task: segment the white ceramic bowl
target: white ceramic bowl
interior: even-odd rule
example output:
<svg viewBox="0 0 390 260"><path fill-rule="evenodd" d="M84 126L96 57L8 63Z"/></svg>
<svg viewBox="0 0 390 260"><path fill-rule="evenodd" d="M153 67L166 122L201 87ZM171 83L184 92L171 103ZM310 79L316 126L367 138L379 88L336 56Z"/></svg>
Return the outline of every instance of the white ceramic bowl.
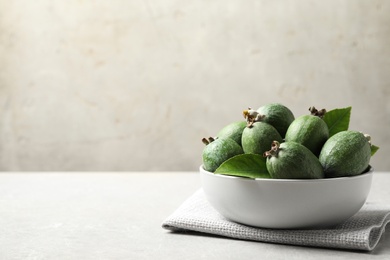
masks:
<svg viewBox="0 0 390 260"><path fill-rule="evenodd" d="M349 218L359 211L365 202L370 190L373 174L372 170L357 176L325 179L307 179L303 180L291 179L253 179L215 174L207 171L201 166L200 171L202 186L208 201L221 215L232 221L252 226L267 228L290 229L302 228L325 227L341 223Z"/></svg>

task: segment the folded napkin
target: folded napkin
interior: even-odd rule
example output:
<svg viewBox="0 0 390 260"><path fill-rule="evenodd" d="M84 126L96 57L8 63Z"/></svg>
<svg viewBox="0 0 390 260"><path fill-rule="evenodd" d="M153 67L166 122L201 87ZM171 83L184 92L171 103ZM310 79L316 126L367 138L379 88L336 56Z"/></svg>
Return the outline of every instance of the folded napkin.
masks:
<svg viewBox="0 0 390 260"><path fill-rule="evenodd" d="M366 203L360 211L352 217L343 223L331 228L313 229L303 229L299 230L293 229L269 229L253 227L233 222L226 219L213 209L206 199L202 189L200 189L183 203L177 210L162 223L163 228L173 231L195 231L238 239L274 243L306 246L358 250L370 251L374 249L378 243L385 229L386 224L390 221L390 205L384 206Z"/></svg>

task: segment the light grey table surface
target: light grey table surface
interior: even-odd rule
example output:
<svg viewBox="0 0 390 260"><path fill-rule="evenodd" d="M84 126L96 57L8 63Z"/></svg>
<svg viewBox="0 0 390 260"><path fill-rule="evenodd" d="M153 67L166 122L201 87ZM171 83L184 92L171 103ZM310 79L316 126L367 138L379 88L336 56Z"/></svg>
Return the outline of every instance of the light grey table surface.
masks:
<svg viewBox="0 0 390 260"><path fill-rule="evenodd" d="M385 233L376 249L371 253L302 247L245 241L191 233L173 233L161 228L162 222L185 200L201 187L199 176L197 172L167 172L143 173L139 172L119 173L51 173L0 173L0 259L181 259L362 259L390 259L390 230ZM368 201L388 203L390 196L390 173L375 172L372 187Z"/></svg>

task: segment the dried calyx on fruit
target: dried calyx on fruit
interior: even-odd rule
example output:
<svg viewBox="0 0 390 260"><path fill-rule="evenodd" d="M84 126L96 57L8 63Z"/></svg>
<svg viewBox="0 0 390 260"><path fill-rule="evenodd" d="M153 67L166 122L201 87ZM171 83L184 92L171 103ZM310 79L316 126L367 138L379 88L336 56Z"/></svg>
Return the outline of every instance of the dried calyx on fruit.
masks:
<svg viewBox="0 0 390 260"><path fill-rule="evenodd" d="M260 114L260 113L253 109L249 107L248 110L244 110L243 113L243 115L247 122L247 127L252 127L252 125L256 122L261 121L265 116Z"/></svg>
<svg viewBox="0 0 390 260"><path fill-rule="evenodd" d="M368 134L364 134L363 132L364 136L370 145L371 147L372 145L371 140L371 136Z"/></svg>
<svg viewBox="0 0 390 260"><path fill-rule="evenodd" d="M326 113L326 109L317 110L314 106L313 106L309 108L309 110L311 113L311 115L321 117L319 118L323 118L323 117Z"/></svg>
<svg viewBox="0 0 390 260"><path fill-rule="evenodd" d="M206 145L210 144L211 142L215 141L215 138L211 137L207 138L202 138L202 142Z"/></svg>
<svg viewBox="0 0 390 260"><path fill-rule="evenodd" d="M273 141L271 145L271 149L268 151L264 152L263 156L266 157L273 157L271 156L277 157L280 149L280 143L277 141Z"/></svg>

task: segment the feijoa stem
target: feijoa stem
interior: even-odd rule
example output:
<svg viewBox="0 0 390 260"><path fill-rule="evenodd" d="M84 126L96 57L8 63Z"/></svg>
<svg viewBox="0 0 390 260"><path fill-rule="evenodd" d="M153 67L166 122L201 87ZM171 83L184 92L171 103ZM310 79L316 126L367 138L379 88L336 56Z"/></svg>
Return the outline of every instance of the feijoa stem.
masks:
<svg viewBox="0 0 390 260"><path fill-rule="evenodd" d="M321 117L319 118L323 118L324 114L325 116L326 110L326 109L317 110L314 106L313 106L309 108L309 110L311 113L311 115Z"/></svg>

